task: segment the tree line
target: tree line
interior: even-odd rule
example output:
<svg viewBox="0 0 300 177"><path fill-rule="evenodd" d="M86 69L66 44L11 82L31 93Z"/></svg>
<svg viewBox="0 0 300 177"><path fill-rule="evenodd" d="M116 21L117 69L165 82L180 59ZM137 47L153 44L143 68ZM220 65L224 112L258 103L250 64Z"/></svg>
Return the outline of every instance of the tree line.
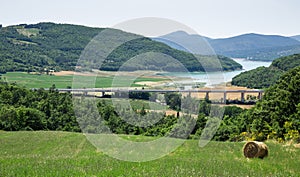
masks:
<svg viewBox="0 0 300 177"><path fill-rule="evenodd" d="M212 133L204 129L206 124L210 124L221 125L217 128L213 140L224 141L261 140L274 139L279 141L290 140L299 141L300 121L300 66L287 72L279 79L275 85L267 89L262 100L258 102L253 108L246 110L234 106L220 107L211 104L209 100L198 101L190 97L182 97L182 95L173 93L166 95L166 101L169 107L177 111L184 111L188 114L180 115L167 115L163 112L158 112L147 110L143 107L139 109L132 110L118 105L112 105L103 100L97 100L97 106L93 108L91 98L83 98L79 97L74 100L88 106L79 107L73 106L72 97L71 93L59 93L54 86L48 90L41 89L31 90L12 84L1 83L0 88L0 129L8 131L31 130L56 130L95 133L110 131L119 134L129 134L151 136L168 136L182 138L199 138L200 135ZM224 111L221 121L219 117L214 117L213 111ZM130 95L136 99L147 99L150 95ZM137 121L139 125L131 124ZM188 110L183 105L191 104L187 106ZM88 109L96 109L94 112ZM190 108L192 104L194 108Z"/></svg>

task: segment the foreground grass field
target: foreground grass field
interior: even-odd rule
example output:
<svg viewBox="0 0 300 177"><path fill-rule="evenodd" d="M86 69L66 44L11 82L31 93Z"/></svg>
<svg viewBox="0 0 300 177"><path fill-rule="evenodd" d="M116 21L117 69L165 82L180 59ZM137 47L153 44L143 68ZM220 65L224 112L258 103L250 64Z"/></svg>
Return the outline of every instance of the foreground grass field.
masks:
<svg viewBox="0 0 300 177"><path fill-rule="evenodd" d="M53 76L43 74L41 75L34 74L30 74L23 72L8 72L2 76L2 78L10 83L17 83L18 85L22 85L28 88L49 88L54 84L55 84L57 88L64 88L71 87L72 85L73 79L73 75L58 76L52 75ZM143 77L139 77L135 79L133 77L125 76L118 76L118 83L114 83L114 87L127 87L130 82L132 87L142 87L143 85L136 84L136 83L141 82L155 82L164 81L168 79L159 78ZM113 76L107 76L103 77L101 76L97 76L95 86L96 88L100 88L111 87L113 82L114 78ZM78 77L82 77L82 81L86 77L95 77L93 76L76 76Z"/></svg>
<svg viewBox="0 0 300 177"><path fill-rule="evenodd" d="M58 132L0 132L0 176L85 176L299 176L300 150L291 146L285 146L276 143L266 142L270 150L269 156L263 160L259 159L247 159L242 156L241 150L244 143L215 142L211 142L203 148L198 148L198 141L194 140L188 140L174 152L158 160L148 162L138 163L120 161L107 156L102 153L90 144L86 139L84 135L78 133ZM145 137L132 136L133 139L144 139Z"/></svg>

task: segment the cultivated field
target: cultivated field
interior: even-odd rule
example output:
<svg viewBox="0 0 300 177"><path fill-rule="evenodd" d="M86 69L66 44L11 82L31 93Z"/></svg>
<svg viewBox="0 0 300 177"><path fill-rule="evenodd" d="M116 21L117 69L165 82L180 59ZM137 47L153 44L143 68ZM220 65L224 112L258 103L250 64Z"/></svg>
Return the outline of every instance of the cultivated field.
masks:
<svg viewBox="0 0 300 177"><path fill-rule="evenodd" d="M65 74L52 75L40 74L42 75L36 74L30 74L23 72L8 72L2 76L2 79L11 83L17 83L18 85L22 85L28 88L50 88L54 83L56 86L56 88L63 88L72 87L73 77L72 72L64 73ZM107 74L105 75L97 75L99 76L85 74L87 75L82 74L75 76L81 80L90 80L96 77L95 88L105 88L114 86L115 87L127 87L129 86L134 87L138 87L147 86L146 82L147 83L160 83L168 80L168 79L160 77L143 76L137 77L133 75L125 75L117 76L116 80L119 82L114 83L115 76Z"/></svg>
<svg viewBox="0 0 300 177"><path fill-rule="evenodd" d="M86 140L85 136L79 133L57 132L1 132L0 134L0 176L86 176L186 176L284 176L299 176L300 150L292 145L288 146L272 142L266 142L270 150L269 157L262 159L247 159L243 157L242 152L243 143L217 142L211 142L203 148L198 147L198 140L189 140L176 150L163 158L148 162L138 163L120 161L105 155L94 147ZM149 138L140 136L124 136L124 138L140 141L145 140L149 140Z"/></svg>

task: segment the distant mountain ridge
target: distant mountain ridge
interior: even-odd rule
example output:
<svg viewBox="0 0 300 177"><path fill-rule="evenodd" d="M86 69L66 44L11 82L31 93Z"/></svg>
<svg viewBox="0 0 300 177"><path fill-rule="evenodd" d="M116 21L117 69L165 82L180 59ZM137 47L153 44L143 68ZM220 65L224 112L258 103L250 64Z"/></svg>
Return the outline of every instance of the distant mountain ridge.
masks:
<svg viewBox="0 0 300 177"><path fill-rule="evenodd" d="M297 36L291 36L291 38L295 39L299 41L300 41L300 35L295 35Z"/></svg>
<svg viewBox="0 0 300 177"><path fill-rule="evenodd" d="M273 60L279 57L293 54L300 53L300 41L296 40L300 38L300 36L288 37L281 36L277 35L267 35L251 33L232 37L228 38L214 39L194 34L189 34L185 32L181 31L177 31L160 37L160 38L153 40L160 40L169 39L169 42L160 41L168 45L170 45L170 41L184 41L182 40L188 41L189 47L193 48L200 47L192 45L196 45L197 41L206 41L212 48L217 54L224 55L228 57L237 58L246 58L256 60ZM183 50L182 49L173 44L172 46L179 50Z"/></svg>
<svg viewBox="0 0 300 177"><path fill-rule="evenodd" d="M217 52L223 52L239 50L239 51L244 50L251 50L267 48L282 47L289 46L300 45L300 42L294 39L292 39L288 37L279 36L275 35L264 35L251 33L249 34L239 35L239 36L223 39L215 39L210 41L210 43Z"/></svg>
<svg viewBox="0 0 300 177"><path fill-rule="evenodd" d="M161 36L157 38L153 38L154 40L165 43L166 44L179 50L190 51L188 52L204 55L210 55L214 54L213 50L212 49L208 43L211 39L204 36L189 34L183 31L177 31L172 33L171 33Z"/></svg>

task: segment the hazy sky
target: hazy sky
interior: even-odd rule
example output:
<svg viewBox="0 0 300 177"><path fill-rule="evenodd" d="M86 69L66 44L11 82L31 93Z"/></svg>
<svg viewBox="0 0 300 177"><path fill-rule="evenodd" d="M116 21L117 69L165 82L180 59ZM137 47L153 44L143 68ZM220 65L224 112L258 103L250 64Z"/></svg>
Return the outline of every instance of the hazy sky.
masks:
<svg viewBox="0 0 300 177"><path fill-rule="evenodd" d="M278 34L288 36L300 34L300 0L146 0L50 0L3 0L0 4L0 23L5 26L23 23L51 22L68 23L100 27L110 27L126 20L144 17L158 17L171 19L187 25L202 35L215 38L232 36L251 32L267 34Z"/></svg>

